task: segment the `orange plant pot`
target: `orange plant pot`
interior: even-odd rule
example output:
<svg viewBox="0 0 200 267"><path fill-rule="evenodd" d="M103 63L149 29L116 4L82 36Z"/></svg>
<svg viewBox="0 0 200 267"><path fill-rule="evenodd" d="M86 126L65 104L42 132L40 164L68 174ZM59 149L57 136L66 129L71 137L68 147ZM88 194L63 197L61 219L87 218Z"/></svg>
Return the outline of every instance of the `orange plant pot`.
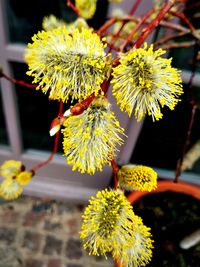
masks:
<svg viewBox="0 0 200 267"><path fill-rule="evenodd" d="M133 204L142 197L149 194L153 194L157 193L164 192L168 191L181 193L192 196L195 198L200 200L200 187L199 187L196 185L194 185L182 182L175 183L172 181L167 180L165 181L160 181L159 180L157 189L151 192L138 192L140 191L130 193L128 197L126 198L131 202L129 203Z"/></svg>
<svg viewBox="0 0 200 267"><path fill-rule="evenodd" d="M135 203L144 196L151 194L159 193L168 191L186 194L187 195L189 195L199 200L200 200L200 188L199 186L190 184L183 182L174 183L174 182L170 180L166 180L164 181L158 181L158 184L157 189L151 192L143 192L135 191L129 194L127 198L132 205ZM121 264L116 260L115 261L115 267L125 267Z"/></svg>

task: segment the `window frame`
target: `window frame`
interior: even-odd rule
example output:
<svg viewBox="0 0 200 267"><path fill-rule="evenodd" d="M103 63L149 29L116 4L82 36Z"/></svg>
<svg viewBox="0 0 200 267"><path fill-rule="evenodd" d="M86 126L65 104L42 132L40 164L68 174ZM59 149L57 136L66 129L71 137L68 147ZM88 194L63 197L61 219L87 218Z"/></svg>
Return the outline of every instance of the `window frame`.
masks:
<svg viewBox="0 0 200 267"><path fill-rule="evenodd" d="M61 199L68 199L78 201L86 201L90 196L95 194L97 190L107 187L110 183L112 175L112 170L110 166L105 166L102 172L98 172L93 175L81 174L77 171L72 172L71 167L67 165L64 156L56 155L53 160L45 167L38 171L31 183L25 187L25 194L28 194L36 196L51 197ZM29 149L25 151L23 149L21 130L18 107L16 99L16 96L13 84L4 79L0 79L1 84L3 108L9 142L10 146L0 145L0 165L3 161L11 159L21 160L28 168L48 158L49 154L43 151ZM5 73L12 77L12 73L9 62L14 62L25 63L23 56L25 45L21 44L9 43L8 38L8 30L7 19L5 13L5 0L1 0L0 3L0 52L1 64ZM143 122L137 123L133 116L130 118L115 105L115 101L109 92L109 97L113 105L113 109L122 126L125 130L125 133L128 137L117 155L116 161L120 164L128 164L132 154L140 132ZM200 184L199 175L188 173L183 173L181 177L181 181L189 181L192 183ZM174 179L175 172L162 169L156 169L160 178ZM186 71L182 71L182 77L184 82L189 81L190 72ZM200 84L200 75L195 75L194 84ZM108 10L112 11L112 7Z"/></svg>

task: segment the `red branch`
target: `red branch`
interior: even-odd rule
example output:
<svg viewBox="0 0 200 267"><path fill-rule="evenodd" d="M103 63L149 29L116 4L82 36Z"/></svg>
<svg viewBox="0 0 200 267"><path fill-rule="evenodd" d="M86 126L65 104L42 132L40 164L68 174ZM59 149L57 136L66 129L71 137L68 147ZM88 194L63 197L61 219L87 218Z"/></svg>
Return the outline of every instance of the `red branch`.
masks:
<svg viewBox="0 0 200 267"><path fill-rule="evenodd" d="M188 26L192 32L196 30L195 29L194 27L187 17L182 13L174 12L175 11L170 11L170 13L174 16L178 17L179 18L187 25L188 25Z"/></svg>
<svg viewBox="0 0 200 267"><path fill-rule="evenodd" d="M130 16L132 16L135 12L139 5L142 0L136 0L129 13Z"/></svg>
<svg viewBox="0 0 200 267"><path fill-rule="evenodd" d="M47 160L44 161L40 163L33 167L31 171L34 173L37 172L35 171L41 168L47 164L52 160L58 149L59 142L60 138L60 130L56 135L54 140L54 144L53 149L50 155ZM61 116L63 111L63 103L61 100L59 106L59 111L58 116Z"/></svg>
<svg viewBox="0 0 200 267"><path fill-rule="evenodd" d="M21 80L17 80L12 78L1 72L0 75L2 77L14 84L18 84L25 87L30 88L35 88L38 86L31 84L27 83Z"/></svg>
<svg viewBox="0 0 200 267"><path fill-rule="evenodd" d="M67 0L67 6L73 10L75 12L78 17L79 15L79 11L78 10L73 4L70 0Z"/></svg>
<svg viewBox="0 0 200 267"><path fill-rule="evenodd" d="M165 14L169 11L176 2L176 0L169 0L163 7L160 11L156 18L144 29L142 34L141 35L136 41L134 46L135 48L139 48L143 43L152 31L159 25L160 21L164 18Z"/></svg>
<svg viewBox="0 0 200 267"><path fill-rule="evenodd" d="M133 36L138 30L140 27L153 12L155 10L150 10L145 14L143 15L140 21L136 26L127 37L126 39L120 47L120 51L124 51L123 50L126 46L131 40Z"/></svg>
<svg viewBox="0 0 200 267"><path fill-rule="evenodd" d="M117 173L118 175L119 168L114 159L111 161L112 169L113 169L114 183L114 189L116 190L118 187L118 178Z"/></svg>

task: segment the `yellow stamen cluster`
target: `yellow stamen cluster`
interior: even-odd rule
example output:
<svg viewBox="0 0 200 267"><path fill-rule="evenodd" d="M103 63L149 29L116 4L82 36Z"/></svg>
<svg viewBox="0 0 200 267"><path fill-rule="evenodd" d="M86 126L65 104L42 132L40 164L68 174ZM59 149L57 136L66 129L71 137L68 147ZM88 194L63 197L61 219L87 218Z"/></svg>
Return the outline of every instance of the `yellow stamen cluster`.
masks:
<svg viewBox="0 0 200 267"><path fill-rule="evenodd" d="M161 119L162 117L161 107L168 106L172 111L179 101L178 97L183 93L182 82L179 71L175 68L171 67L171 59L159 57L165 53L165 51L161 49L154 51L152 45L148 48L146 43L143 48L132 49L126 53L120 55L120 64L113 69L113 79L111 82L114 84L113 89L113 94L116 98L117 102L122 110L126 111L130 116L133 110L135 118L139 121L147 114L152 116L153 121Z"/></svg>
<svg viewBox="0 0 200 267"><path fill-rule="evenodd" d="M0 196L5 199L7 200L11 200L15 199L21 195L23 191L23 186L27 184L30 181L33 174L32 172L24 171L22 171L23 167L21 162L20 161L8 160L10 161L6 161L1 165L0 169L0 173L4 179L2 183L0 185Z"/></svg>
<svg viewBox="0 0 200 267"><path fill-rule="evenodd" d="M75 5L79 12L80 16L81 16L86 19L91 19L94 15L96 10L97 0L75 0Z"/></svg>
<svg viewBox="0 0 200 267"><path fill-rule="evenodd" d="M97 34L93 33L91 29L83 28L80 30L74 29L70 34L64 26L47 32L43 31L32 37L33 42L27 46L25 58L29 67L27 74L34 77L34 83L39 83L37 89L41 89L45 93L49 92L49 97L52 99L58 99L64 102L69 98L81 100L93 93L97 94L101 84L105 78L110 67L108 60L104 52L104 46Z"/></svg>
<svg viewBox="0 0 200 267"><path fill-rule="evenodd" d="M77 169L82 173L86 172L90 174L94 174L97 170L101 171L103 166L110 163L114 156L117 149L117 145L121 145L123 143L123 139L119 136L123 134L123 128L120 127L119 123L116 119L114 113L110 110L110 105L105 97L97 97L85 111L81 114L77 116L72 116L67 119L64 124L63 134L64 136L63 146L66 157L67 163L73 165L73 170Z"/></svg>
<svg viewBox="0 0 200 267"><path fill-rule="evenodd" d="M8 160L9 161L5 161L0 167L0 172L3 177L11 178L15 176L20 172L22 167L22 163L20 161Z"/></svg>
<svg viewBox="0 0 200 267"><path fill-rule="evenodd" d="M122 167L118 173L119 183L121 188L128 190L148 191L151 191L157 188L157 173L151 168L146 166L142 166L138 165L138 166L133 165L129 164L131 165L126 165L122 166Z"/></svg>
<svg viewBox="0 0 200 267"><path fill-rule="evenodd" d="M131 226L134 233L132 237L132 244L127 246L124 246L122 250L113 251L113 257L117 259L121 266L128 267L133 267L145 266L150 262L152 257L153 241L151 238L150 228L146 227L143 223L141 218L137 216L137 224Z"/></svg>
<svg viewBox="0 0 200 267"><path fill-rule="evenodd" d="M91 198L88 205L85 210L83 217L82 229L79 236L83 239L84 248L89 250L89 253L95 255L106 255L107 252L111 252L115 258L117 258L122 262L126 264L125 266L142 266L142 263L146 263L150 260L152 253L152 242L150 238L151 236L147 227L143 225L141 218L135 215L129 202L121 191L113 191L105 189L106 190L99 191L96 196ZM130 265L135 262L138 265ZM129 255L129 260L126 254L127 252ZM145 254L142 256L142 251Z"/></svg>

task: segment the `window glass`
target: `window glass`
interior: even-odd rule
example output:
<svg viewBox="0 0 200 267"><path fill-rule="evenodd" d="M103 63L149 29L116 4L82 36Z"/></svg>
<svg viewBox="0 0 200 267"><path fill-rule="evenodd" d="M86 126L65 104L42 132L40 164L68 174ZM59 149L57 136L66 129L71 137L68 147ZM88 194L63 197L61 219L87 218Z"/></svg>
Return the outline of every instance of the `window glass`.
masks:
<svg viewBox="0 0 200 267"><path fill-rule="evenodd" d="M135 149L133 153L130 161L133 163L141 164L164 169L175 170L176 168L177 160L181 157L183 149L184 144L186 137L191 116L191 105L183 99L177 106L173 111L166 108L163 113L163 119L155 122L152 121L151 117L146 117L144 124L142 129ZM191 138L189 148L194 144L200 139L200 110L197 109L193 126L191 134ZM200 160L198 160L191 171L196 173L200 173ZM200 88L193 88L199 92Z"/></svg>
<svg viewBox="0 0 200 267"><path fill-rule="evenodd" d="M6 128L4 115L2 103L1 88L0 89L0 144L6 144L6 145L8 144L8 140Z"/></svg>
<svg viewBox="0 0 200 267"><path fill-rule="evenodd" d="M50 125L53 119L57 116L59 109L59 101L50 101L47 96L41 90L37 90L24 87L16 84L16 93L18 102L20 121L22 129L22 138L24 149L35 149L51 151L53 147L53 142L54 138L49 136ZM24 80L31 83L31 79L26 75L27 67L25 64L19 63L11 63L12 68L14 77L19 80ZM60 145L59 151L62 152L62 145ZM70 107L65 105L64 110Z"/></svg>
<svg viewBox="0 0 200 267"><path fill-rule="evenodd" d="M9 32L8 36L10 42L26 43L31 41L31 37L40 30L42 29L42 21L44 17L53 14L58 18L65 20L67 22L74 21L76 18L76 16L72 10L68 8L66 4L67 0L36 0L32 1L22 0L6 0L5 3L6 11L8 22L7 20ZM106 16L107 11L108 1L106 0L98 1L98 6L97 11L93 19L92 19L87 22L95 28L98 28L102 23Z"/></svg>

